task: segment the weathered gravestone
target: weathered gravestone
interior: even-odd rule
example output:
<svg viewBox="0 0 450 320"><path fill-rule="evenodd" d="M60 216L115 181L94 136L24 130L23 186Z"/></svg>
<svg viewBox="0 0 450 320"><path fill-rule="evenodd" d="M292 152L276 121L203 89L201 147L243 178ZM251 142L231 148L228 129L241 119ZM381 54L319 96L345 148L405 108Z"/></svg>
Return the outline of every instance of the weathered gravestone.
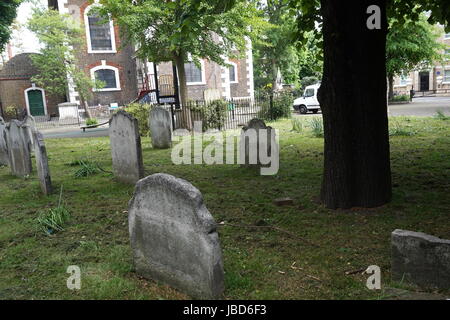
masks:
<svg viewBox="0 0 450 320"><path fill-rule="evenodd" d="M154 174L139 181L136 186L134 195L129 204L129 229L135 267L138 274L171 285L196 298L215 299L220 297L224 288L224 275L221 249L216 228L216 223L203 203L203 197L199 190L187 181L165 174Z"/></svg>
<svg viewBox="0 0 450 320"><path fill-rule="evenodd" d="M275 130L271 127L266 125L264 121L255 118L249 121L248 125L242 128L240 139L239 162L243 167L250 167L261 168L261 174L266 175L276 174L278 172L279 162L279 155L278 144L276 139Z"/></svg>
<svg viewBox="0 0 450 320"><path fill-rule="evenodd" d="M36 130L36 125L35 121L33 117L29 115L27 115L21 123L21 127L25 128L25 132L26 134L24 136L25 140L29 147L30 151L34 151L34 140L33 135Z"/></svg>
<svg viewBox="0 0 450 320"><path fill-rule="evenodd" d="M4 118L0 117L0 166L3 165L9 165L9 160L7 143L6 136L6 124L3 119Z"/></svg>
<svg viewBox="0 0 450 320"><path fill-rule="evenodd" d="M38 174L42 191L45 195L49 195L52 191L52 187L49 167L48 164L48 160L46 148L42 134L38 131L34 131L33 134L35 158L36 158L36 167Z"/></svg>
<svg viewBox="0 0 450 320"><path fill-rule="evenodd" d="M149 122L150 132L152 143L153 148L166 149L171 148L172 144L172 138L171 117L169 112L165 109L161 107L157 106L152 108L149 115Z"/></svg>
<svg viewBox="0 0 450 320"><path fill-rule="evenodd" d="M121 182L133 184L135 183L144 176L144 171L141 144L138 122L132 115L122 110L120 110L111 117L109 132L112 157L113 171L116 178Z"/></svg>
<svg viewBox="0 0 450 320"><path fill-rule="evenodd" d="M429 288L450 289L450 240L446 240L422 233L397 229L391 233L391 271L393 280L400 281L405 280L425 288Z"/></svg>
<svg viewBox="0 0 450 320"><path fill-rule="evenodd" d="M32 173L32 167L30 151L28 141L27 139L28 133L26 128L21 126L21 123L17 120L12 120L7 127L7 142L9 154L9 160L11 171L15 176L24 177Z"/></svg>

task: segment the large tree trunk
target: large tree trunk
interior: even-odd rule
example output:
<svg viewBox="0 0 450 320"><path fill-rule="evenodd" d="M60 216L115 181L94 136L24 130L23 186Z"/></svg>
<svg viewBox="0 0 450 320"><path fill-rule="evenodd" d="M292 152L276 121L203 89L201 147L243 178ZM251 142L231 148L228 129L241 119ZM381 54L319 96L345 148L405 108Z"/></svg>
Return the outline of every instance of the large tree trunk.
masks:
<svg viewBox="0 0 450 320"><path fill-rule="evenodd" d="M182 55L175 55L175 63L178 74L179 86L179 91L180 101L182 108L182 126L188 130L192 130L192 123L190 111L188 104L187 91L186 77L184 61Z"/></svg>
<svg viewBox="0 0 450 320"><path fill-rule="evenodd" d="M394 96L393 87L394 80L393 75L388 75L388 87L389 85L388 94L388 99L389 101L392 100Z"/></svg>
<svg viewBox="0 0 450 320"><path fill-rule="evenodd" d="M324 72L321 87L319 91L319 99L323 115L325 143L324 162L324 173L321 194L321 199L328 208L373 207L383 205L391 200L391 178L389 152L388 122L386 104L386 84L385 49L387 29L385 0L361 0L349 1L321 0L321 8L323 17L324 57ZM365 12L370 5L378 5L381 9L381 30L369 30L366 23L370 15Z"/></svg>

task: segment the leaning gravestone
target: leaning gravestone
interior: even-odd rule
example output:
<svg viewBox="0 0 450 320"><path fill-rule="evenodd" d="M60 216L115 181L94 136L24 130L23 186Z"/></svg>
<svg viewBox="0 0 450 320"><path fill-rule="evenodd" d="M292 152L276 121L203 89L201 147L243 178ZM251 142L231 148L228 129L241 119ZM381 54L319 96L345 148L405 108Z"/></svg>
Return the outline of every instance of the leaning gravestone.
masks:
<svg viewBox="0 0 450 320"><path fill-rule="evenodd" d="M450 240L446 240L422 233L396 229L391 233L391 271L393 280L400 281L405 280L425 288L429 288L450 289Z"/></svg>
<svg viewBox="0 0 450 320"><path fill-rule="evenodd" d="M7 128L7 142L9 154L9 159L11 171L15 176L24 177L32 173L32 167L30 151L28 143L26 138L28 134L25 127L22 127L20 122L17 120L12 120Z"/></svg>
<svg viewBox="0 0 450 320"><path fill-rule="evenodd" d="M144 176L144 171L141 144L139 132L138 121L130 114L122 110L120 110L111 117L109 132L113 167L113 171L116 178L121 182L133 184L135 183Z"/></svg>
<svg viewBox="0 0 450 320"><path fill-rule="evenodd" d="M3 165L9 165L9 160L7 143L6 136L6 124L3 119L4 118L0 117L0 166Z"/></svg>
<svg viewBox="0 0 450 320"><path fill-rule="evenodd" d="M36 166L41 187L42 191L45 195L49 195L52 191L52 187L50 173L48 164L48 160L46 148L42 134L38 131L34 131L33 134L35 158L36 158Z"/></svg>
<svg viewBox="0 0 450 320"><path fill-rule="evenodd" d="M256 118L249 121L248 125L242 128L240 139L239 162L241 166L258 168L267 167L272 160L276 160L278 166L278 145L276 140L275 131L272 127L266 125L264 121ZM264 169L261 169L261 173L264 174Z"/></svg>
<svg viewBox="0 0 450 320"><path fill-rule="evenodd" d="M221 250L215 222L211 215L203 203L203 197L199 190L187 181L165 174L154 174L139 181L136 186L134 195L129 204L129 228L131 244L133 251L135 268L138 274L173 286L196 298L215 299L220 297L224 288L224 276Z"/></svg>
<svg viewBox="0 0 450 320"><path fill-rule="evenodd" d="M157 106L152 108L149 115L149 122L150 132L153 148L164 149L171 148L172 144L172 138L171 117L169 112L165 109L161 107Z"/></svg>

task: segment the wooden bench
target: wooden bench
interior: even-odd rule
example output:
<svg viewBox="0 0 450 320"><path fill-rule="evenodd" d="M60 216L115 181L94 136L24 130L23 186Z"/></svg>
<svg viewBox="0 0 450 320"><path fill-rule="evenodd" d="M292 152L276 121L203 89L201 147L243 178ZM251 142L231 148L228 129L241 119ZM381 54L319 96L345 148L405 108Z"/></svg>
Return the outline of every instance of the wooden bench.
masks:
<svg viewBox="0 0 450 320"><path fill-rule="evenodd" d="M81 128L83 131L84 133L86 129L90 129L99 127L100 126L105 125L109 123L109 121L107 122L98 124L86 126L81 127Z"/></svg>

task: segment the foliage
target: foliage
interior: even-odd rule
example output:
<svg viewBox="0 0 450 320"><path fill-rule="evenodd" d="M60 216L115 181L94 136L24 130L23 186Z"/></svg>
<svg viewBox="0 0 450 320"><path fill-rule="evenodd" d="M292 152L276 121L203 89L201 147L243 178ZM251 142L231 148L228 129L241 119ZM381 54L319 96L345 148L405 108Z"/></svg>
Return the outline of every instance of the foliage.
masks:
<svg viewBox="0 0 450 320"><path fill-rule="evenodd" d="M44 45L39 54L34 54L31 56L33 65L38 69L39 73L31 78L39 86L44 87L50 95L66 95L68 88L68 78L72 79L82 102L85 105L92 94L92 88L102 88L105 84L100 81L94 81L89 78L79 66L76 58L78 50L81 50L83 41L83 33L78 24L68 15L63 15L54 10L48 10L35 8L31 18L28 22L28 27L37 37L40 43Z"/></svg>
<svg viewBox="0 0 450 320"><path fill-rule="evenodd" d="M10 27L16 17L17 13L17 9L22 2L22 0L2 0L0 3L0 18L1 16L0 23L0 53L3 51L11 36L11 29Z"/></svg>
<svg viewBox="0 0 450 320"><path fill-rule="evenodd" d="M396 120L393 120L390 124L389 132L389 136L412 136L416 134L417 133L412 127L412 126L402 123Z"/></svg>
<svg viewBox="0 0 450 320"><path fill-rule="evenodd" d="M18 111L17 107L13 105L10 105L6 107L4 111L6 116L9 118L15 118L17 115Z"/></svg>
<svg viewBox="0 0 450 320"><path fill-rule="evenodd" d="M87 126L96 125L98 124L98 120L95 118L89 118L86 120L86 124Z"/></svg>
<svg viewBox="0 0 450 320"><path fill-rule="evenodd" d="M293 118L292 121L292 131L299 133L302 133L304 128L304 126L302 120L298 118Z"/></svg>
<svg viewBox="0 0 450 320"><path fill-rule="evenodd" d="M437 112L436 110L436 115L434 116L436 119L443 120L449 120L450 118L450 116L446 116L442 110L438 110Z"/></svg>
<svg viewBox="0 0 450 320"><path fill-rule="evenodd" d="M289 118L291 117L293 101L294 101L293 95L289 92L287 93L282 93L274 94L272 98L270 94L262 97L260 104L261 109L258 114L258 118L263 120L272 121L277 120L283 118Z"/></svg>
<svg viewBox="0 0 450 320"><path fill-rule="evenodd" d="M62 200L62 186L61 189L58 205L56 208L51 208L40 212L36 220L37 224L39 230L43 231L46 235L50 235L60 231L63 231L65 223L69 220L71 215L69 211L63 203Z"/></svg>
<svg viewBox="0 0 450 320"><path fill-rule="evenodd" d="M76 178L80 178L87 177L94 175L100 172L101 170L98 164L89 160L79 160L78 164L80 167L74 174Z"/></svg>
<svg viewBox="0 0 450 320"><path fill-rule="evenodd" d="M202 130L205 131L209 129L216 129L223 128L224 126L227 115L228 105L227 101L218 99L219 100L214 100L205 104L199 105L192 103L190 105L190 109L194 114L194 118L196 112L200 115L202 123Z"/></svg>
<svg viewBox="0 0 450 320"><path fill-rule="evenodd" d="M152 107L152 105L148 104L132 103L127 106L125 110L132 115L138 120L139 130L140 135L143 136L148 136L149 134L149 130L150 130L148 121L149 117L149 114Z"/></svg>
<svg viewBox="0 0 450 320"><path fill-rule="evenodd" d="M389 101L396 102L401 102L410 101L410 96L408 95L395 95L397 96L393 96L393 98Z"/></svg>
<svg viewBox="0 0 450 320"><path fill-rule="evenodd" d="M415 69L422 69L428 67L437 61L443 60L442 54L440 53L445 46L437 42L441 32L440 28L431 25L427 22L427 18L425 14L421 14L418 20L408 20L403 24L399 25L394 17L390 21L391 28L390 28L387 36L386 53L386 68L388 77L394 77L402 74L406 74Z"/></svg>
<svg viewBox="0 0 450 320"><path fill-rule="evenodd" d="M313 136L317 138L320 138L324 136L323 126L323 122L321 117L312 117L309 123L310 126L312 130Z"/></svg>

